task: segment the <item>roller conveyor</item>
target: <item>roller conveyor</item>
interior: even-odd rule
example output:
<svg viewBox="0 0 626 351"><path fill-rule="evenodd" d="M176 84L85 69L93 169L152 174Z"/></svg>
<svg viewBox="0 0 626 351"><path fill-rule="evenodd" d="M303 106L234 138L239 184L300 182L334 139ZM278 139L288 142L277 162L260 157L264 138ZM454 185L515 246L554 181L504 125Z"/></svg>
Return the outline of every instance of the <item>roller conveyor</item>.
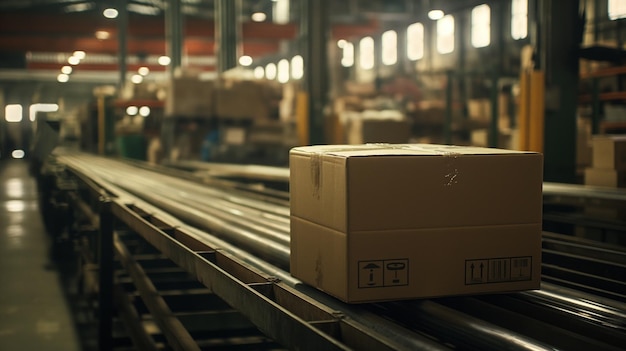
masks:
<svg viewBox="0 0 626 351"><path fill-rule="evenodd" d="M332 310L337 311L357 329L393 349L412 349L445 348L449 345L459 348L484 349L551 349L555 346L540 333L536 334L527 328L515 328L515 324L487 316L477 316L468 301L477 301L493 310L506 310L509 317L536 321L534 316L527 315L526 310L559 311L559 317L594 326L588 336L583 331L581 338L597 349L613 349L617 342L626 342L625 332L619 321L625 311L621 305L609 307L597 303L593 322L589 318L589 309L580 310L580 296L570 296L568 291L546 283L541 291L498 296L493 302L490 296L479 298L455 298L357 306L346 305L293 279L288 273L289 251L288 207L279 201L265 202L259 193L236 189L222 189L193 183L143 169L121 162L81 154L58 156L56 161L119 197L119 211L125 208L129 211L140 208L145 217L158 217L160 225L166 224L166 228L184 228L186 238L229 253L242 263L276 278L279 282ZM553 236L548 243L553 251L559 252L563 243ZM605 259L619 266L623 257L617 252ZM566 339L572 330L564 329L562 333L563 346L575 339ZM507 309L507 303L514 306L527 304L533 308L521 309ZM577 253L592 260L597 251L590 253ZM361 344L348 342L348 348Z"/></svg>

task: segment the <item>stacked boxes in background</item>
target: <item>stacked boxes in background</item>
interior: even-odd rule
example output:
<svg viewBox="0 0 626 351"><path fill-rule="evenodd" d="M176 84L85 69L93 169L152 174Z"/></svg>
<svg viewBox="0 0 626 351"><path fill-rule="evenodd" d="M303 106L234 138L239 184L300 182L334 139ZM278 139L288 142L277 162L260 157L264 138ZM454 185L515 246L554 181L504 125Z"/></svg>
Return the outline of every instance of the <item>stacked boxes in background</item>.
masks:
<svg viewBox="0 0 626 351"><path fill-rule="evenodd" d="M170 116L195 117L212 117L214 109L214 95L215 85L214 81L202 80L196 77L186 77L177 77L170 80L165 102L165 115Z"/></svg>
<svg viewBox="0 0 626 351"><path fill-rule="evenodd" d="M220 81L202 80L195 76L174 77L169 83L168 91L165 102L165 114L169 116L190 117L201 117L205 118L216 117L226 119L268 119L278 117L278 104L282 97L280 87L265 81L250 81L246 80L230 81Z"/></svg>
<svg viewBox="0 0 626 351"><path fill-rule="evenodd" d="M291 232L291 274L304 282L350 303L538 289L540 284L542 205L542 155L537 153L470 147L417 144L370 144L366 145L336 145L297 147L290 152Z"/></svg>
<svg viewBox="0 0 626 351"><path fill-rule="evenodd" d="M585 185L613 187L626 187L626 135L616 136L618 135L605 135L601 136L595 136L592 140L592 168L585 169Z"/></svg>
<svg viewBox="0 0 626 351"><path fill-rule="evenodd" d="M282 98L280 88L265 81L243 81L228 81L224 82L217 92L215 97L216 101L215 113L217 117L221 118L240 119L263 119L278 118L278 105L281 98Z"/></svg>
<svg viewBox="0 0 626 351"><path fill-rule="evenodd" d="M361 113L353 112L342 115L346 128L346 134L345 138L348 144L381 143L408 143L411 135L411 126L405 116L398 111L391 110L385 111L378 111L368 110Z"/></svg>
<svg viewBox="0 0 626 351"><path fill-rule="evenodd" d="M481 146L485 147L489 145L489 127L492 117L492 103L490 99L469 99L467 103L467 108L469 120L471 146ZM512 135L509 112L508 110L510 102L509 94L501 93L498 96L498 113L497 117L498 133L498 146L507 148L511 147Z"/></svg>

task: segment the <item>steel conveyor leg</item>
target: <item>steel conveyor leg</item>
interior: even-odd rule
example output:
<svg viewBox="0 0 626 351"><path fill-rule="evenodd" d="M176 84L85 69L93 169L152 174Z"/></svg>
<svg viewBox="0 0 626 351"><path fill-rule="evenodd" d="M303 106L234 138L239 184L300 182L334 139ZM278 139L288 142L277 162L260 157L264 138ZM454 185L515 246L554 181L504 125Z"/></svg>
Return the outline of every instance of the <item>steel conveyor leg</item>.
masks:
<svg viewBox="0 0 626 351"><path fill-rule="evenodd" d="M98 341L99 351L112 350L113 299L113 241L114 219L111 209L111 203L110 199L104 197L100 199L100 224L98 253L99 275L98 310Z"/></svg>

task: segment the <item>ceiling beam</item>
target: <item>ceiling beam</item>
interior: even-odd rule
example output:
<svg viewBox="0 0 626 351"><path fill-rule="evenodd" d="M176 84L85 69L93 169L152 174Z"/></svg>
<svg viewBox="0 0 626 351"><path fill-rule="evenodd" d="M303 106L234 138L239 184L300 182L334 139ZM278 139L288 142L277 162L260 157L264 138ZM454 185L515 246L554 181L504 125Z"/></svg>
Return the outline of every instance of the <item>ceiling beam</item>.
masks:
<svg viewBox="0 0 626 351"><path fill-rule="evenodd" d="M68 36L76 36L95 35L95 32L100 30L109 32L113 38L117 32L117 26L115 21L91 14L71 14L55 15L33 14L14 14L0 13L0 35L23 34L40 34L45 33L51 36L59 35ZM296 37L297 29L295 24L284 24L245 22L243 26L243 39L256 39L289 40ZM152 37L165 38L164 19L160 17L136 16L129 16L128 33L129 37ZM184 18L184 36L191 37L206 37L213 38L215 34L215 25L213 20L193 18Z"/></svg>
<svg viewBox="0 0 626 351"><path fill-rule="evenodd" d="M55 52L70 53L76 50L82 50L87 53L106 54L117 54L118 50L117 40L100 40L89 37L67 37L28 35L14 35L12 36L0 36L0 50L10 52ZM130 38L128 42L128 53L135 55L139 54L146 55L165 55L165 44L163 39L150 38L141 40ZM185 38L183 45L183 55L213 56L215 43L211 38ZM244 41L243 48L244 54L255 57L276 53L279 49L279 42L267 40L259 41Z"/></svg>

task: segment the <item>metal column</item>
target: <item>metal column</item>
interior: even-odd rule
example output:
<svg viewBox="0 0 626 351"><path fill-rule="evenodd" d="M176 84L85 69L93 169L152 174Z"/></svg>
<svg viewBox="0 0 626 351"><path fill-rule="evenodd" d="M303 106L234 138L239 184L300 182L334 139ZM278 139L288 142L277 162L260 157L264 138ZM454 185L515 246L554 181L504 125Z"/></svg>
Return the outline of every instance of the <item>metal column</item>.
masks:
<svg viewBox="0 0 626 351"><path fill-rule="evenodd" d="M241 51L241 24L239 20L239 15L241 8L241 0L215 0L215 35L216 39L215 41L217 57L218 73L222 73L230 69L237 67L238 61Z"/></svg>
<svg viewBox="0 0 626 351"><path fill-rule="evenodd" d="M301 5L301 16L300 39L302 55L304 59L304 85L310 101L308 108L309 134L309 143L313 145L324 143L324 111L327 101L329 67L328 62L328 49L327 45L329 36L328 29L328 0L302 0Z"/></svg>
<svg viewBox="0 0 626 351"><path fill-rule="evenodd" d="M118 16L117 20L118 26L118 49L119 53L118 55L119 77L119 87L122 88L124 87L126 82L127 68L127 39L128 19L128 15L127 4L128 0L118 0Z"/></svg>
<svg viewBox="0 0 626 351"><path fill-rule="evenodd" d="M544 166L544 177L545 181L564 182L568 183L576 181L576 109L579 66L579 59L576 53L580 43L581 38L577 37L580 33L579 6L579 0L567 1L546 0L538 2L539 24L539 47L540 69L545 71L546 93L545 103Z"/></svg>
<svg viewBox="0 0 626 351"><path fill-rule="evenodd" d="M182 65L182 54L183 32L183 20L181 12L181 1L177 0L168 0L165 14L166 46L166 54L171 60L169 67L169 72L172 76L176 69Z"/></svg>

